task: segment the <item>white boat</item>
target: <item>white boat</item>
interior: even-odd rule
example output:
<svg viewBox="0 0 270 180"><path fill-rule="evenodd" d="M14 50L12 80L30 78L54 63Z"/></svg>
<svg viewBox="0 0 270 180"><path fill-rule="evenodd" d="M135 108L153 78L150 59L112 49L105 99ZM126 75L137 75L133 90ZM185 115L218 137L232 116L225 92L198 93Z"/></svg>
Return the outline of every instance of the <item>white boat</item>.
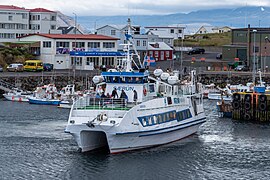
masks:
<svg viewBox="0 0 270 180"><path fill-rule="evenodd" d="M220 91L218 92L209 92L208 95L208 99L213 100L218 100L231 101L232 99L232 94L236 92L248 92L252 91L252 83L247 83L247 85L243 85L241 84L237 85L233 85L227 84L225 88L222 89L218 87L216 88Z"/></svg>
<svg viewBox="0 0 270 180"><path fill-rule="evenodd" d="M11 101L25 102L28 102L29 101L29 97L33 95L32 94L31 92L24 91L17 88L14 88L12 89L8 92L2 95L8 100Z"/></svg>
<svg viewBox="0 0 270 180"><path fill-rule="evenodd" d="M222 100L222 99L226 101L231 101L232 99L232 98L231 94L227 94L217 93L209 93L208 95L208 99L211 100Z"/></svg>
<svg viewBox="0 0 270 180"><path fill-rule="evenodd" d="M71 108L72 104L73 106L74 98L75 100L78 95L79 97L79 95L75 93L75 86L74 84L70 84L60 90L60 98L61 100L58 106L60 108Z"/></svg>
<svg viewBox="0 0 270 180"><path fill-rule="evenodd" d="M162 80L157 77L155 78L150 76L148 71L141 69L135 72L131 67L132 58L129 49L131 43L127 37L127 55L124 65L125 68L119 71L114 71L102 72L102 78L95 78L96 88L99 91L101 86L105 95L113 93L113 97L105 98L86 96L79 99L72 106L65 132L71 134L75 139L81 151L84 152L108 146L110 153L118 153L126 151L151 147L168 143L184 138L192 134L196 133L200 125L205 122L206 118L203 107L202 94L200 92L200 99L197 99L198 94L197 90L198 85L195 81L195 71L192 71L191 78L191 83L183 85L175 77ZM130 20L128 26L129 27L128 34L130 34Z"/></svg>
<svg viewBox="0 0 270 180"><path fill-rule="evenodd" d="M58 97L58 93L56 88L54 84L48 84L37 88L34 92L33 96L29 97L29 103L31 104L48 105L56 105L58 106L61 100L60 101L60 97Z"/></svg>

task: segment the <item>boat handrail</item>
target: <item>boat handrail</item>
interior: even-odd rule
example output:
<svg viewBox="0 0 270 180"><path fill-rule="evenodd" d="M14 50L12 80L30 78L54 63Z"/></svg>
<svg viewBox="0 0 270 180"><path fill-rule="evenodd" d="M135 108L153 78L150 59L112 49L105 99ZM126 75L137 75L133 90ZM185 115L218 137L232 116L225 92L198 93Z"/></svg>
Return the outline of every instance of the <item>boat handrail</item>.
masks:
<svg viewBox="0 0 270 180"><path fill-rule="evenodd" d="M87 96L77 100L74 104L73 108L76 109L82 110L85 109L98 109L117 110L127 110L134 106L136 104L134 103L129 103L128 104L127 99L121 98L100 98L88 96Z"/></svg>

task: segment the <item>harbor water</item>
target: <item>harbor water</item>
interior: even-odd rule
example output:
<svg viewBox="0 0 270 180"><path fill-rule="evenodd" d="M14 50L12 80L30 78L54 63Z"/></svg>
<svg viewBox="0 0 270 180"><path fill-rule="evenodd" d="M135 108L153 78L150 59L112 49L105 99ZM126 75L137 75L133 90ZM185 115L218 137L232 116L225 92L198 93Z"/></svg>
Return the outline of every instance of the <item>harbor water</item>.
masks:
<svg viewBox="0 0 270 180"><path fill-rule="evenodd" d="M262 124L238 121L224 118L218 118L215 105L216 101L205 100L205 109L208 121L201 126L198 133L180 141L153 148L113 155L107 154L105 152L85 153L81 153L77 151L78 148L72 136L64 133L65 126L68 118L69 113L69 109L60 109L53 106L35 105L5 101L0 99L0 179L4 180L17 179L103 179L117 180L125 179L198 179L270 179L270 124Z"/></svg>

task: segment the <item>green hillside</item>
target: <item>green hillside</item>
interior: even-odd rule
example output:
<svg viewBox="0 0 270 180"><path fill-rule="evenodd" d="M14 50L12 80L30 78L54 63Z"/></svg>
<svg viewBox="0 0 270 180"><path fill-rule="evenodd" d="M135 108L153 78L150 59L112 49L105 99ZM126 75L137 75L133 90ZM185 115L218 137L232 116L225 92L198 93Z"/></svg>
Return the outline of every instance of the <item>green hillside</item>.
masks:
<svg viewBox="0 0 270 180"><path fill-rule="evenodd" d="M186 37L185 38L183 41L183 45L185 46L189 46L194 47L198 46L202 47L207 46L222 47L220 46L231 44L231 32L226 32L228 33L216 33L200 35L194 35ZM175 41L174 42L174 46L181 46L181 40L177 40Z"/></svg>

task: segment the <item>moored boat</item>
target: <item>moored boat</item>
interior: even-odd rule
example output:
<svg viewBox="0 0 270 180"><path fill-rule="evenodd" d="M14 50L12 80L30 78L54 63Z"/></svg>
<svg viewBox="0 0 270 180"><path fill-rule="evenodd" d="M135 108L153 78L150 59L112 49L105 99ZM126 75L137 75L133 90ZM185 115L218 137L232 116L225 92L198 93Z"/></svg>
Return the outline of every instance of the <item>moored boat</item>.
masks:
<svg viewBox="0 0 270 180"><path fill-rule="evenodd" d="M48 105L59 105L60 101L61 101L58 96L57 91L57 90L54 84L48 84L37 88L34 92L33 96L31 97L29 97L29 103L31 104Z"/></svg>
<svg viewBox="0 0 270 180"><path fill-rule="evenodd" d="M14 88L12 89L8 92L2 95L8 100L11 101L23 102L27 102L29 101L29 97L33 96L32 95L32 93L30 92L24 91L17 88Z"/></svg>

